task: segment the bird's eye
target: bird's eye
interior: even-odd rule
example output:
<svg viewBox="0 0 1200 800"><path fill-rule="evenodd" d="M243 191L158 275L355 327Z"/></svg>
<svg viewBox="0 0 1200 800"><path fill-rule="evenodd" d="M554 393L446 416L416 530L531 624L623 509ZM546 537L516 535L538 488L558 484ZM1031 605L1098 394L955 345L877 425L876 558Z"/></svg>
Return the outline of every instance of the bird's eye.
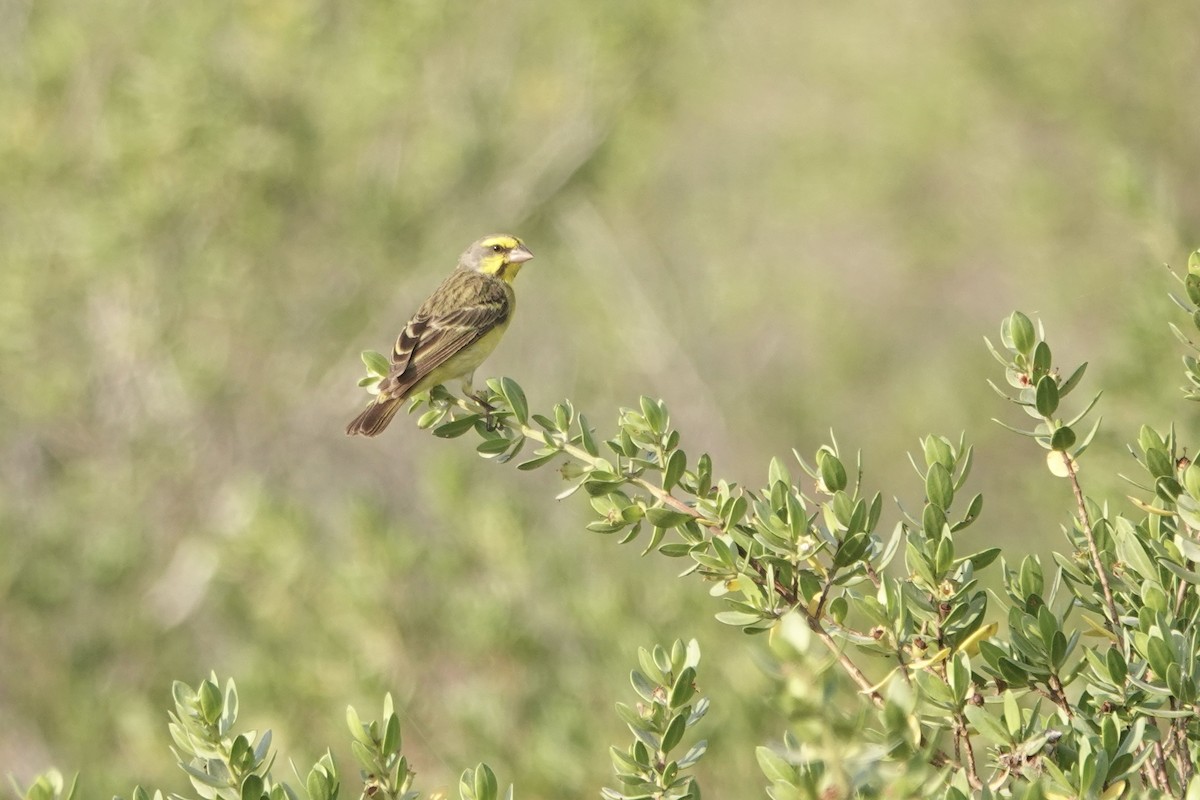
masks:
<svg viewBox="0 0 1200 800"><path fill-rule="evenodd" d="M493 244L490 249L494 252L499 253L504 250L503 246L499 244Z"/></svg>

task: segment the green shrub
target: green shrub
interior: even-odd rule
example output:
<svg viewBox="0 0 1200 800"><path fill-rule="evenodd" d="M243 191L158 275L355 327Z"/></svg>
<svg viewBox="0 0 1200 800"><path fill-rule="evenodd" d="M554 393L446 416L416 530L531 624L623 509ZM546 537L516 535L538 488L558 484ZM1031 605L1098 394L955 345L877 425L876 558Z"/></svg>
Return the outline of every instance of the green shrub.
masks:
<svg viewBox="0 0 1200 800"><path fill-rule="evenodd" d="M1079 466L1101 422L1088 420L1100 396L1075 404L1087 365L1060 371L1041 325L1017 311L1003 321L998 342L987 345L1005 372L996 392L1033 422L997 421L1045 449L1048 473L1070 485L1073 501L1065 548L1048 566L1035 556L1005 556L997 545L970 545L970 530L983 511L983 498L966 490L974 454L964 437L925 436L911 461L925 494L924 506L881 533L883 493L866 491L861 463L832 440L792 466L773 458L763 487L753 490L720 479L708 454L689 457L663 403L643 396L637 408L621 409L615 434L604 441L568 400L544 414L532 413L522 389L508 378L489 380L488 411L439 389L411 404L419 426L442 438L476 437L479 455L526 471L555 463L570 486L558 497L583 496L596 514L588 529L679 561L682 575L703 580L720 605L718 621L765 637L766 666L781 682L779 702L793 722L779 742L756 749L773 800L837 796L1200 797L1198 699L1200 680L1200 466L1191 464L1175 432L1142 427L1131 450L1138 468L1125 514L1086 493ZM634 737L630 746L611 749L619 789L603 789L604 798L700 798L700 788L688 771L708 749L704 740L684 746L685 733L705 715L709 702L697 695L699 646L642 649L630 680L639 700L616 708ZM334 800L341 780L328 752L294 787L274 778L270 733L234 732L239 700L232 679L222 689L215 676L194 688L176 683L170 729L175 755L203 800ZM362 768L362 797L415 798L414 772L402 754L400 724L388 695L380 720L364 724L352 708L347 712L353 751ZM493 770L482 764L463 772L458 793L465 800L501 797ZM1200 257L1190 257L1179 302L1200 330ZM22 793L30 800L70 800L77 788L50 771ZM1200 400L1200 364L1187 355L1185 397ZM1170 326L1181 341L1200 352L1178 326ZM378 373L380 360L367 354L363 360Z"/></svg>

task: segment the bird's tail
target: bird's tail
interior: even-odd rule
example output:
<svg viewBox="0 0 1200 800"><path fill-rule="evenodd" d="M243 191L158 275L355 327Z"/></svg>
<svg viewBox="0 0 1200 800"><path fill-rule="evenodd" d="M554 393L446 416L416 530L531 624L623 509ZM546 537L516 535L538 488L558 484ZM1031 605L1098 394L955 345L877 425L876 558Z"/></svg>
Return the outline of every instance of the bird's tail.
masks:
<svg viewBox="0 0 1200 800"><path fill-rule="evenodd" d="M384 400L375 400L347 426L346 431L347 435L364 435L372 438L382 432L388 425L403 403L403 398L395 397Z"/></svg>

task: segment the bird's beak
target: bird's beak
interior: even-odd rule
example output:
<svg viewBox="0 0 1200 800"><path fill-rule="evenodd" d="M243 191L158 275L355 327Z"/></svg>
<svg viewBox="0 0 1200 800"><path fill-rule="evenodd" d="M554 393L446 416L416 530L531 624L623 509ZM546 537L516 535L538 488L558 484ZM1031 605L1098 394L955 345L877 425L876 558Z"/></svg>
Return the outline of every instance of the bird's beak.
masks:
<svg viewBox="0 0 1200 800"><path fill-rule="evenodd" d="M520 244L509 253L508 258L509 263L521 264L532 259L534 254L524 245Z"/></svg>

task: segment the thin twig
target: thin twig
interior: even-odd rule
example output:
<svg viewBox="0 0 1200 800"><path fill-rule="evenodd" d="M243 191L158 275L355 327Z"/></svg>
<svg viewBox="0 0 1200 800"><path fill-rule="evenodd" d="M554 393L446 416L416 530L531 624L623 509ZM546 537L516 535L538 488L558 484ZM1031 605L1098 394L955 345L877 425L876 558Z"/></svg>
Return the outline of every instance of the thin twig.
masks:
<svg viewBox="0 0 1200 800"><path fill-rule="evenodd" d="M1068 719L1073 718L1074 715L1070 704L1065 695L1064 689L1058 676L1052 673L1049 677L1048 682L1050 699L1064 711Z"/></svg>
<svg viewBox="0 0 1200 800"><path fill-rule="evenodd" d="M829 593L833 585L832 580L832 573L826 580L815 606L814 614L819 617L822 615L826 603L828 599Z"/></svg>
<svg viewBox="0 0 1200 800"><path fill-rule="evenodd" d="M978 775L973 748L968 731L968 721L961 709L954 712L954 742L955 756L961 768L965 763L968 782L972 789L979 790L983 785ZM942 661L933 668L934 672L948 688L949 685L946 662ZM940 631L938 637L939 646L943 643Z"/></svg>
<svg viewBox="0 0 1200 800"><path fill-rule="evenodd" d="M1167 771L1163 747L1161 741L1156 741L1153 746L1154 748L1154 762L1160 784L1161 790L1169 794L1171 790L1170 780Z"/></svg>
<svg viewBox="0 0 1200 800"><path fill-rule="evenodd" d="M1125 637L1106 571L1101 560L1092 525L1075 466L1069 455L1064 453L1063 458L1071 483L1078 510L1080 523L1086 538L1093 567L1100 582L1109 614L1109 624L1123 652L1125 647Z"/></svg>
<svg viewBox="0 0 1200 800"><path fill-rule="evenodd" d="M864 563L866 575L868 578L877 589L881 587L881 580L874 568L870 563Z"/></svg>
<svg viewBox="0 0 1200 800"><path fill-rule="evenodd" d="M1171 742L1174 746L1174 756L1181 786L1187 787L1190 783L1194 772L1193 765L1189 756L1186 728L1187 721L1183 719L1174 719L1170 724ZM1169 700L1170 708L1176 711L1178 707L1175 697L1171 696Z"/></svg>
<svg viewBox="0 0 1200 800"><path fill-rule="evenodd" d="M809 627L834 655L845 670L860 688L861 692L867 696L879 707L883 707L883 697L872 685L870 681L852 660L845 654L843 646L822 626L820 620L802 606L797 606L797 610L802 613Z"/></svg>
<svg viewBox="0 0 1200 800"><path fill-rule="evenodd" d="M965 761L966 765L968 782L972 789L978 790L982 788L983 784L977 772L976 761L970 736L968 732L968 725L965 715L961 710L955 713L956 736L961 738L966 755Z"/></svg>

